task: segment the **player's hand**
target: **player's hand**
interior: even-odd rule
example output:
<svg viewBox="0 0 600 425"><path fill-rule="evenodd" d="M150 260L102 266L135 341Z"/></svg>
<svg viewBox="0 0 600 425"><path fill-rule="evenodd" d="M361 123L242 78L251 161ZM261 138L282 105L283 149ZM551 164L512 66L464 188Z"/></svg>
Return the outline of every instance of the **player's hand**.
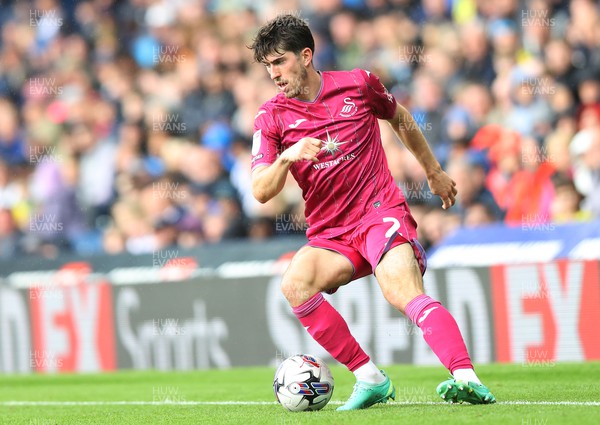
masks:
<svg viewBox="0 0 600 425"><path fill-rule="evenodd" d="M292 146L284 151L281 155L281 158L290 162L307 161L318 162L317 156L321 149L322 142L318 139L310 137L304 137L297 142Z"/></svg>
<svg viewBox="0 0 600 425"><path fill-rule="evenodd" d="M438 195L442 200L443 203L442 208L447 209L455 204L457 192L456 186L456 182L449 177L443 170L439 169L427 177L428 183L431 191L434 195Z"/></svg>

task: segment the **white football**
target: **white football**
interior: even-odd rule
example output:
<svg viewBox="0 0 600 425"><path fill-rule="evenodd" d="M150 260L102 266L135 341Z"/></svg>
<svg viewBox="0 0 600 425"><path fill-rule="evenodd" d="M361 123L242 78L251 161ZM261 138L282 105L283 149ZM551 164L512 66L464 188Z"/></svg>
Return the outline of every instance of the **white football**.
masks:
<svg viewBox="0 0 600 425"><path fill-rule="evenodd" d="M316 356L300 354L288 358L282 362L276 371L273 386L277 401L286 409L292 411L309 411L320 410L328 403L332 396L334 387L334 380L328 365Z"/></svg>

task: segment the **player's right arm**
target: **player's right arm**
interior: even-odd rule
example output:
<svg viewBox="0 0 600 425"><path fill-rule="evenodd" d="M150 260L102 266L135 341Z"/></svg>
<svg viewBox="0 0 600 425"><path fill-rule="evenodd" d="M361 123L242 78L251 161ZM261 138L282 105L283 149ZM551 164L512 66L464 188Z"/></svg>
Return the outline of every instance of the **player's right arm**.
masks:
<svg viewBox="0 0 600 425"><path fill-rule="evenodd" d="M264 203L268 201L278 194L283 189L289 168L294 162L303 161L308 161L319 162L316 157L320 150L321 146L321 141L310 137L306 137L301 139L288 149L282 152L275 162L269 165L257 166L252 173L252 187L253 195L259 202Z"/></svg>

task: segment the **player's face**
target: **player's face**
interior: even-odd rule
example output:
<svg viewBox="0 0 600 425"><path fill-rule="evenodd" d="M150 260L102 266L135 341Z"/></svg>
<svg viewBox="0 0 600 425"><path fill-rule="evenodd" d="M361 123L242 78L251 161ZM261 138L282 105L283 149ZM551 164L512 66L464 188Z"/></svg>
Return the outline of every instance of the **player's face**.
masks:
<svg viewBox="0 0 600 425"><path fill-rule="evenodd" d="M263 62L269 74L270 78L274 81L277 86L279 91L284 93L287 98L295 98L306 92L308 74L306 69L301 62L298 56L292 52L285 52L283 55L279 54L268 55Z"/></svg>

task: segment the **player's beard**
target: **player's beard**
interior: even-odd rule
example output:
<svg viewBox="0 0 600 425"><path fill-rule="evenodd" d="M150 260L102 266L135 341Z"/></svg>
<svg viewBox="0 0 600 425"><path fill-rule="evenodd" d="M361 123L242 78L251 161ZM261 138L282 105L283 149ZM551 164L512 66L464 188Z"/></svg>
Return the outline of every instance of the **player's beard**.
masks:
<svg viewBox="0 0 600 425"><path fill-rule="evenodd" d="M295 98L302 94L307 94L308 72L304 67L300 66L299 76L294 77L288 81L288 85L284 93L287 98Z"/></svg>

